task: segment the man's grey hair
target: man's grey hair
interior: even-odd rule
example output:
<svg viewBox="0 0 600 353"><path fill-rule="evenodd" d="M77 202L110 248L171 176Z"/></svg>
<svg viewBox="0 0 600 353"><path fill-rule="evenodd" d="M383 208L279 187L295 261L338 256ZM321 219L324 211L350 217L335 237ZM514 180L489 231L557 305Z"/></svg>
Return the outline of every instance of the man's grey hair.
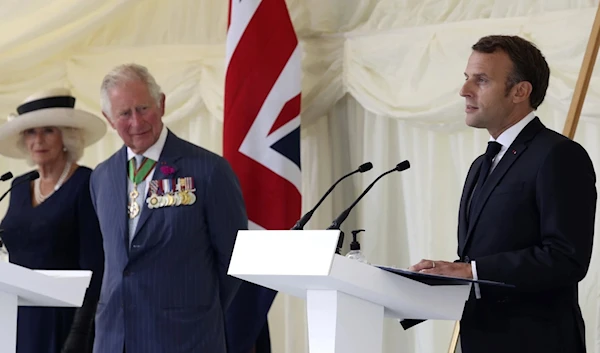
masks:
<svg viewBox="0 0 600 353"><path fill-rule="evenodd" d="M109 97L109 91L113 88L128 82L135 81L141 81L147 86L151 96L155 99L157 105L160 109L162 91L160 86L156 82L153 76L151 75L146 67L135 63L131 63L129 64L123 64L112 69L104 78L101 85L101 106L103 113L111 119L114 119L111 115L111 103Z"/></svg>
<svg viewBox="0 0 600 353"><path fill-rule="evenodd" d="M57 126L56 128L60 131L67 160L73 163L75 163L82 158L84 151L84 135L82 130L76 128ZM25 143L25 137L24 133L21 133L17 145L19 149L25 156L25 160L29 166L34 166L35 164L32 159L29 151Z"/></svg>

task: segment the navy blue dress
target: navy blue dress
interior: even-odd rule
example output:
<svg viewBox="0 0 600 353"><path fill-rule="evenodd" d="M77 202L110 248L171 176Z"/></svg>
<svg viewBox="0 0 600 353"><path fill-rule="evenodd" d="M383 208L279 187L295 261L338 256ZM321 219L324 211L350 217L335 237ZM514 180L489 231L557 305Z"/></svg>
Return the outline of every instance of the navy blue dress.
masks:
<svg viewBox="0 0 600 353"><path fill-rule="evenodd" d="M90 270L94 272L85 298L86 302L96 303L99 296L103 270L103 257L102 238L96 214L92 204L89 189L90 169L86 167L79 167L60 189L36 207L32 207L32 189L29 183L25 182L18 185L11 191L10 204L7 212L0 226L4 231L1 236L8 250L10 262L27 268L46 270ZM63 345L71 330L77 308L31 307L19 307L17 333L17 353L60 353ZM24 177L20 176L13 181L13 185ZM92 350L80 349L84 353Z"/></svg>

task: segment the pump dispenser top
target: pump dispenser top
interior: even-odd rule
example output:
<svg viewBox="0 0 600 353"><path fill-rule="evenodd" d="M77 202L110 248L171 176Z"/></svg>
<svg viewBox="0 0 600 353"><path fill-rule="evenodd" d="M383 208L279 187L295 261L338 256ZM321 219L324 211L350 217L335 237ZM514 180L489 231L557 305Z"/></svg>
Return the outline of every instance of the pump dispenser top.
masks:
<svg viewBox="0 0 600 353"><path fill-rule="evenodd" d="M360 244L357 240L357 235L361 232L366 231L363 229L352 230L352 235L353 239L350 245L350 250L360 250Z"/></svg>
<svg viewBox="0 0 600 353"><path fill-rule="evenodd" d="M360 249L360 244L357 239L358 234L361 232L366 231L363 229L352 230L352 237L353 239L350 245L350 250L347 254L346 257L352 259L357 260L361 262L367 263L367 261Z"/></svg>

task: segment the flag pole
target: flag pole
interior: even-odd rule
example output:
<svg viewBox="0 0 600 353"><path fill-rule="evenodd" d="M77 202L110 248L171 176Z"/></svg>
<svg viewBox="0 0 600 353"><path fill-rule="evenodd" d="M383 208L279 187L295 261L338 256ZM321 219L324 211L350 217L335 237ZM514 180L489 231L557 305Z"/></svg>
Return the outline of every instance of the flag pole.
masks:
<svg viewBox="0 0 600 353"><path fill-rule="evenodd" d="M450 346L448 352L449 353L455 353L458 343L459 334L460 326L459 321L457 321L454 326L454 329L452 334Z"/></svg>
<svg viewBox="0 0 600 353"><path fill-rule="evenodd" d="M600 4L599 4L592 27L585 54L583 59L582 66L580 70L573 97L563 131L563 134L573 140L575 134L589 84L596 60L599 46L600 44Z"/></svg>

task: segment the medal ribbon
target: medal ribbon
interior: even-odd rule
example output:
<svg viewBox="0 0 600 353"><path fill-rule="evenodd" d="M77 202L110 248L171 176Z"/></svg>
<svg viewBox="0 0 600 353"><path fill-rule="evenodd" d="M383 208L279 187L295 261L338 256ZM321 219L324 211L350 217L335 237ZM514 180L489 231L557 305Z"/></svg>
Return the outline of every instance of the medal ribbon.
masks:
<svg viewBox="0 0 600 353"><path fill-rule="evenodd" d="M141 182L145 180L150 173L152 169L153 169L157 162L145 157L144 158L139 168L135 169L135 157L128 161L128 176L131 181L136 185L140 184Z"/></svg>

